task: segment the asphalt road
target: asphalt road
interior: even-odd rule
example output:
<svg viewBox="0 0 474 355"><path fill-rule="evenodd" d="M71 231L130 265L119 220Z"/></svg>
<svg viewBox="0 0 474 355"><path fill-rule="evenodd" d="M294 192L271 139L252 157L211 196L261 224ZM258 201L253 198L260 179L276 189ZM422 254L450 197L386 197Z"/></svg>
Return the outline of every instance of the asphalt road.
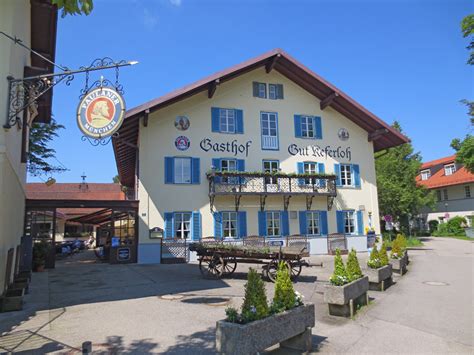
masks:
<svg viewBox="0 0 474 355"><path fill-rule="evenodd" d="M240 306L243 295L247 266L239 266L234 278L214 281L202 280L196 264L180 265L100 265L89 262L85 253L59 263L56 269L35 275L23 311L0 314L0 353L10 351L17 353L78 352L83 341L91 341L96 354L123 353L214 354L215 322L225 317L224 310L227 305ZM323 300L324 287L332 270L332 257L313 257L312 262L323 262L324 266L305 269L295 288L316 305L316 326L313 330L314 350L320 353L367 353L371 354L392 353L473 353L473 271L473 242L450 239L434 238L426 241L423 250L411 250L409 271L385 292L370 292L371 304L361 310L354 320L329 316ZM273 284L266 283L269 299L273 292ZM366 255L359 254L361 265L365 264Z"/></svg>

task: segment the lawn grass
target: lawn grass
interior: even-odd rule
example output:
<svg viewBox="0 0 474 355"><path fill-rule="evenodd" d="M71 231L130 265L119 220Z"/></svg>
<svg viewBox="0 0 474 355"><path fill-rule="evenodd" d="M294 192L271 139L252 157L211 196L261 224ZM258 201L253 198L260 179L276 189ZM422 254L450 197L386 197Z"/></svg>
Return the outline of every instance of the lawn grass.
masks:
<svg viewBox="0 0 474 355"><path fill-rule="evenodd" d="M420 247L424 245L422 241L417 238L419 237L409 237L405 240L407 240L407 247ZM391 248L393 242L386 239L385 242L387 246Z"/></svg>

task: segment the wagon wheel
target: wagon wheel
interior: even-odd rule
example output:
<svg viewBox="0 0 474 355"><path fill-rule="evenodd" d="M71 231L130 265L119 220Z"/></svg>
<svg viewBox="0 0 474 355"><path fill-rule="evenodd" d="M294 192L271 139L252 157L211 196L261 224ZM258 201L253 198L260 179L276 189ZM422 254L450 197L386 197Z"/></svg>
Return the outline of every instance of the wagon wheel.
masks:
<svg viewBox="0 0 474 355"><path fill-rule="evenodd" d="M211 279L218 279L222 277L224 268L223 269L224 262L223 258L216 255L212 255L214 256L202 257L199 262L199 268L201 273L204 278Z"/></svg>
<svg viewBox="0 0 474 355"><path fill-rule="evenodd" d="M272 260L266 267L266 275L271 282L275 282L277 274L278 266L278 261L276 260Z"/></svg>
<svg viewBox="0 0 474 355"><path fill-rule="evenodd" d="M290 262L286 262L289 264L291 273L291 277L293 280L297 278L300 274L302 270L302 266L300 262L298 261L294 261Z"/></svg>
<svg viewBox="0 0 474 355"><path fill-rule="evenodd" d="M232 257L230 258L226 258L224 261L223 274L226 275L231 275L235 272L237 265L236 259Z"/></svg>

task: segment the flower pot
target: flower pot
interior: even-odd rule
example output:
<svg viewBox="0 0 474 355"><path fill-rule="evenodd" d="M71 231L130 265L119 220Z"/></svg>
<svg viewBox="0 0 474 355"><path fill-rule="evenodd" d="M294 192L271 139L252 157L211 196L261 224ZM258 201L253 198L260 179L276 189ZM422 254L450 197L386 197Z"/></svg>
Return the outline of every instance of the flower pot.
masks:
<svg viewBox="0 0 474 355"><path fill-rule="evenodd" d="M368 305L368 299L367 292L369 289L369 280L368 276L364 276L359 279L342 286L326 285L324 296L324 301L328 303L329 309L329 314L331 315L347 317L352 317L355 313L357 306Z"/></svg>
<svg viewBox="0 0 474 355"><path fill-rule="evenodd" d="M10 290L10 288L1 299L0 297L0 311L3 312L14 311L21 310L23 305L23 300L24 290L22 289L14 289Z"/></svg>
<svg viewBox="0 0 474 355"><path fill-rule="evenodd" d="M245 324L232 323L225 321L218 321L216 332L216 348L219 353L228 355L239 354L255 354L279 343L281 348L305 351L311 351L311 329L315 324L315 310L313 304L306 304L284 312L269 317Z"/></svg>
<svg viewBox="0 0 474 355"><path fill-rule="evenodd" d="M408 255L408 251L406 249L404 252L404 256L406 265L408 265L410 263Z"/></svg>
<svg viewBox="0 0 474 355"><path fill-rule="evenodd" d="M405 274L407 270L406 266L406 259L407 258L403 257L399 259L390 259L389 263L393 266L392 267L393 272L398 274L401 275Z"/></svg>
<svg viewBox="0 0 474 355"><path fill-rule="evenodd" d="M43 272L45 268L45 264L38 264L37 266L36 264L35 271L38 272Z"/></svg>
<svg viewBox="0 0 474 355"><path fill-rule="evenodd" d="M392 281L392 265L390 264L376 269L370 268L364 269L364 274L368 276L369 280L369 289L375 291L383 291L391 285Z"/></svg>

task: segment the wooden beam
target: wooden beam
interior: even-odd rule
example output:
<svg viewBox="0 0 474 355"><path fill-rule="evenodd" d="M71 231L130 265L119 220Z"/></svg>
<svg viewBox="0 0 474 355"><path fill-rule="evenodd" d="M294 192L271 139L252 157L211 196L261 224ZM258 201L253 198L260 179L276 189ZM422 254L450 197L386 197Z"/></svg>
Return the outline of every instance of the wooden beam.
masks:
<svg viewBox="0 0 474 355"><path fill-rule="evenodd" d="M209 84L208 91L208 97L209 99L212 98L215 92L220 81L220 79L216 79L216 80Z"/></svg>
<svg viewBox="0 0 474 355"><path fill-rule="evenodd" d="M381 128L383 129L378 129L374 131L369 133L368 136L368 141L374 141L380 138L385 134L389 132L387 128Z"/></svg>
<svg viewBox="0 0 474 355"><path fill-rule="evenodd" d="M339 94L335 92L333 92L325 98L320 102L320 109L323 110L327 107L332 104L335 99L339 96Z"/></svg>
<svg viewBox="0 0 474 355"><path fill-rule="evenodd" d="M277 54L277 55L273 57L270 61L265 64L265 67L266 73L270 73L273 69L277 61L281 56L281 54Z"/></svg>
<svg viewBox="0 0 474 355"><path fill-rule="evenodd" d="M131 143L124 139L119 137L111 137L116 141L117 141L122 144L126 145L137 150L139 149L138 146L132 143Z"/></svg>
<svg viewBox="0 0 474 355"><path fill-rule="evenodd" d="M148 125L148 118L150 111L149 109L146 109L144 113L144 116L143 121L144 127L147 127Z"/></svg>

